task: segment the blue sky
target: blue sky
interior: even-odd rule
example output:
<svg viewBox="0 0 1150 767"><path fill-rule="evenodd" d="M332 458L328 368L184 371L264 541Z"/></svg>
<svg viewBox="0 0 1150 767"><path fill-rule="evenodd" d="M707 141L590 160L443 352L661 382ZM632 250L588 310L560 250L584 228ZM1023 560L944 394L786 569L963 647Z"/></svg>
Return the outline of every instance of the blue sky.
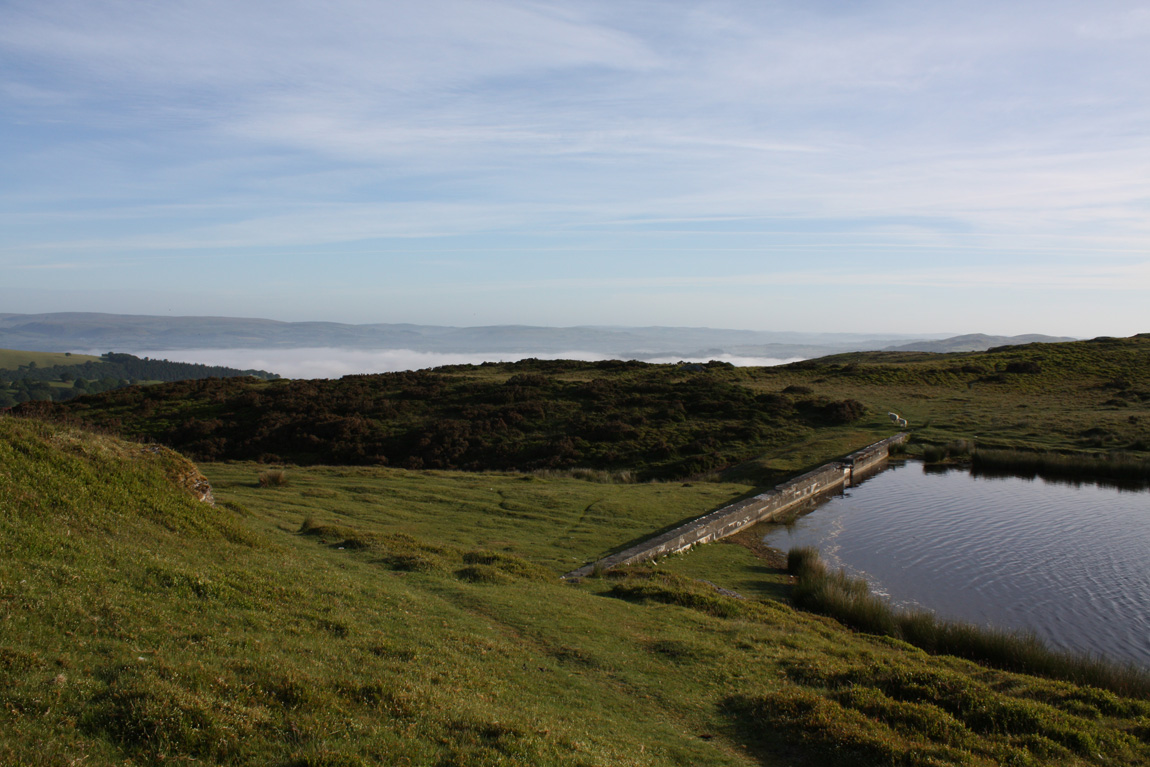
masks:
<svg viewBox="0 0 1150 767"><path fill-rule="evenodd" d="M180 1L0 0L0 312L83 311L246 316L363 323L679 325L805 331L1046 333L1082 336L1150 332L1150 4L1129 2L558 2Z"/></svg>

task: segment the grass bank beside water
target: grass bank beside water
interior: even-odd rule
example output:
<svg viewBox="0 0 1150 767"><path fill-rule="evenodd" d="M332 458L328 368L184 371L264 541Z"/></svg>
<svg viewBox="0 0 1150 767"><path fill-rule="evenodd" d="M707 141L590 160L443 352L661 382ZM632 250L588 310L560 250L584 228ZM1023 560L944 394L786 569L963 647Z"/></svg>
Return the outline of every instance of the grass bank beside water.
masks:
<svg viewBox="0 0 1150 767"><path fill-rule="evenodd" d="M829 569L813 547L796 547L787 552L787 569L796 579L791 598L797 607L827 615L859 631L900 639L934 654L962 657L994 667L1083 684L1145 699L1150 698L1150 671L1133 666L1116 664L1097 658L1051 650L1032 634L991 629L961 622L943 620L926 611L903 611L891 607L887 601L871 593L866 582Z"/></svg>

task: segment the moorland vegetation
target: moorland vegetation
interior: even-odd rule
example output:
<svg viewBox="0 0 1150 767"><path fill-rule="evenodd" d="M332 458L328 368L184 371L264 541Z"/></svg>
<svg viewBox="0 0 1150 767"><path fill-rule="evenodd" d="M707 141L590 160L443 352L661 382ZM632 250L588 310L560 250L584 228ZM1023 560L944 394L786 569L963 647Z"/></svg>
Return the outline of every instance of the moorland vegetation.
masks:
<svg viewBox="0 0 1150 767"><path fill-rule="evenodd" d="M796 446L818 441L828 450L811 452L809 466L892 433L887 411L908 417L918 445L938 447L964 439L983 448L1129 455L1144 459L1150 452L1150 337L1139 337L1004 347L987 352L948 354L909 352L851 353L772 368L736 368L719 362L706 365L655 365L638 362L527 361L309 381L203 380L125 389L54 405L24 404L17 412L73 419L136 439L156 440L199 460L255 460L301 464L387 465L412 469L525 470L582 468L633 471L641 480L691 477L724 471L769 485L797 467Z"/></svg>

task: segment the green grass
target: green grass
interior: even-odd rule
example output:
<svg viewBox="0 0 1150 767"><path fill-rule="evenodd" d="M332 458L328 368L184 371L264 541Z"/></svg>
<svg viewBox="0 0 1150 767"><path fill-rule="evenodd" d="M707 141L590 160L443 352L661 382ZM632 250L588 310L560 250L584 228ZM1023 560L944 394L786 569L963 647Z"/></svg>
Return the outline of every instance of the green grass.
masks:
<svg viewBox="0 0 1150 767"><path fill-rule="evenodd" d="M736 487L615 484L576 480L365 469L291 469L289 486L260 488L257 465L207 466L219 504L199 504L178 485L194 481L194 469L174 453L63 427L0 416L0 730L0 764L235 765L627 765L1144 764L1150 757L1150 704L1093 688L989 669L952 657L928 655L902 642L857 633L773 599L727 597L689 577L642 567L573 585L557 580L568 556L586 560L627 532L722 502Z"/></svg>
<svg viewBox="0 0 1150 767"><path fill-rule="evenodd" d="M241 503L251 513L271 521L289 519L294 526L309 518L314 523L403 534L456 546L482 548L530 558L560 575L647 537L652 531L672 526L721 507L751 490L749 485L729 483L696 483L684 488L681 483L602 483L594 472L585 480L559 475L419 471L366 467L293 467L288 470L269 469L262 464L240 462L201 465L217 493ZM270 472L281 471L288 486L265 486L261 478Z"/></svg>
<svg viewBox="0 0 1150 767"><path fill-rule="evenodd" d="M21 366L34 362L39 367L80 365L88 362L97 363L101 362L101 357L90 355L49 352L26 351L5 349L0 349L0 371L17 369Z"/></svg>

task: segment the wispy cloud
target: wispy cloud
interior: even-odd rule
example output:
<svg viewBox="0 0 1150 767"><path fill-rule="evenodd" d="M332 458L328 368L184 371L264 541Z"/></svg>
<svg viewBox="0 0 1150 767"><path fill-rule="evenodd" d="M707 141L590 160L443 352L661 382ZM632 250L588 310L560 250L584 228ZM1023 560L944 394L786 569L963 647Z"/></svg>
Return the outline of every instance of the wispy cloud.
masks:
<svg viewBox="0 0 1150 767"><path fill-rule="evenodd" d="M1131 264L1095 263L1049 264L1040 268L1024 265L989 268L975 266L926 268L905 271L866 269L844 270L780 270L771 272L712 275L629 277L608 276L503 282L485 284L444 282L434 288L447 294L565 289L575 291L604 290L637 290L650 291L662 289L684 292L730 287L744 290L756 287L772 287L867 286L929 288L1005 288L1018 291L1088 289L1125 292L1150 290L1150 260Z"/></svg>
<svg viewBox="0 0 1150 767"><path fill-rule="evenodd" d="M772 3L526 2L515 0L435 0L417 6L356 0L159 3L8 0L0 30L0 163L0 267L63 274L97 262L126 272L133 258L146 258L160 281L173 254L264 264L278 252L325 250L351 269L373 272L376 258L393 259L439 247L412 240L436 240L467 255L466 279L479 291L565 283L568 269L553 253L588 253L587 267L617 267L588 285L653 275L649 287L746 283L748 254L759 253L766 279L809 279L794 265L816 253L831 274L907 287L952 284L986 288L1036 273L1026 286L1124 291L1146 275L1124 272L1150 245L1150 15L1138 2L1076 4L960 2L943 6L888 0L865 5ZM966 251L984 270L962 276L943 262L906 270L907 251ZM302 293L314 287L309 276L284 274ZM397 276L384 290L425 289ZM672 258L674 252L699 254L694 268ZM1074 263L1035 268L1050 253ZM505 255L537 253L526 275L524 259ZM853 269L861 248L868 265Z"/></svg>

